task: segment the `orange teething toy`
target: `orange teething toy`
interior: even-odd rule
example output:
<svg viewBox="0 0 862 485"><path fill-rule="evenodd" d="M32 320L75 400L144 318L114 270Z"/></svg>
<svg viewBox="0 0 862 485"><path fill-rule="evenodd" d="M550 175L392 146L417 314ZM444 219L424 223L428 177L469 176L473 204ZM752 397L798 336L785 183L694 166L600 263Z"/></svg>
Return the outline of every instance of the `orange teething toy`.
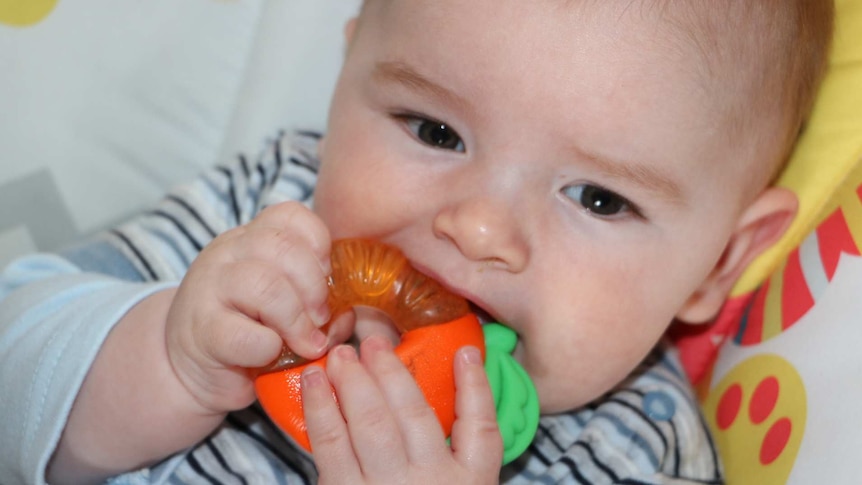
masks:
<svg viewBox="0 0 862 485"><path fill-rule="evenodd" d="M446 435L450 433L454 418L455 393L453 363L455 352L465 345L477 346L484 354L485 344L481 325L471 312L465 299L452 293L414 268L397 248L361 239L334 241L332 250L329 305L334 317L358 305L374 307L387 314L401 333L401 341L394 351L408 368L437 416ZM307 365L313 364L325 367L325 357L309 363L285 348L278 360L254 380L259 401L274 422L305 448L311 450L303 415L299 376Z"/></svg>

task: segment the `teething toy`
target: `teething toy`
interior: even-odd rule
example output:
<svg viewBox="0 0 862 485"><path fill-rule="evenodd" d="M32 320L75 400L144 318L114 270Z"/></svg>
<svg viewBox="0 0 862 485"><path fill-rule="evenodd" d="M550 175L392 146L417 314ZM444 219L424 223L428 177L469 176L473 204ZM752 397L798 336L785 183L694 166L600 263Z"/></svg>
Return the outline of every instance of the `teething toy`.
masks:
<svg viewBox="0 0 862 485"><path fill-rule="evenodd" d="M334 318L355 306L361 305L375 308L387 314L402 335L394 351L410 371L436 415L446 435L450 434L454 418L455 393L453 361L457 350L466 345L477 346L482 353L494 396L505 447L504 462L510 461L522 453L532 439L538 424L539 409L535 389L527 374L511 356L516 340L514 332L498 324L482 326L463 298L448 291L437 282L415 269L397 248L361 239L334 241L331 256L332 273L329 279L330 294L328 302ZM311 450L303 417L300 380L303 369L310 364L325 366L326 356L310 363L285 348L279 358L254 379L258 400L274 422L304 448Z"/></svg>

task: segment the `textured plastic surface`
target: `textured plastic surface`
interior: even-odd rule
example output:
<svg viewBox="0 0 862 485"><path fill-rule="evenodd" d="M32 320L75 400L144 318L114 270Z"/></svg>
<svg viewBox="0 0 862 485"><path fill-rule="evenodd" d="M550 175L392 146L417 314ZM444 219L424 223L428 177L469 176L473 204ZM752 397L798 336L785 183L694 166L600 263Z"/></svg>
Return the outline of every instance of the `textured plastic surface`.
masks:
<svg viewBox="0 0 862 485"><path fill-rule="evenodd" d="M423 327L404 333L396 353L408 368L438 419L445 434L449 436L455 418L454 411L455 394L454 375L454 357L457 350L465 345L474 345L484 352L482 327L474 315L468 314L456 320L437 325ZM258 376L254 382L259 401L272 420L306 450L311 450L303 414L300 379L303 369L309 365L326 366L326 357L317 361Z"/></svg>
<svg viewBox="0 0 862 485"><path fill-rule="evenodd" d="M395 351L410 371L448 436L454 421L454 356L458 349L467 345L478 347L484 355L484 338L481 326L465 299L448 291L438 283L413 268L397 248L362 239L333 241L329 304L334 318L356 305L372 306L387 314L401 333L401 340ZM259 401L274 422L303 447L310 449L302 408L300 378L304 367L313 364L325 367L326 357L309 363L285 348L276 363L263 371L254 382Z"/></svg>
<svg viewBox="0 0 862 485"><path fill-rule="evenodd" d="M330 292L328 303L334 318L357 305L377 308L387 314L401 333L427 326L453 321L470 313L469 306L465 299L448 291L437 282L413 268L400 250L391 246L363 239L344 239L333 242L331 258L332 273L328 281ZM280 356L266 371L274 371L301 365L307 361L285 347Z"/></svg>
<svg viewBox="0 0 862 485"><path fill-rule="evenodd" d="M436 415L446 435L450 434L455 417L454 355L464 345L473 345L481 350L491 385L504 445L504 464L522 454L532 440L538 424L539 410L535 389L527 374L510 355L517 341L516 333L498 324L481 325L465 299L448 291L435 281L414 269L398 249L368 240L351 239L335 241L333 245L329 304L334 318L356 305L370 306L386 312L401 333L401 341L394 351L410 371ZM307 365L326 366L326 356L311 363L303 360L285 348L277 362L259 375L254 382L259 401L274 422L300 445L310 450L303 414L301 392L301 373Z"/></svg>
<svg viewBox="0 0 862 485"><path fill-rule="evenodd" d="M511 355L517 343L517 336L514 331L499 324L484 324L483 329L485 336L486 351L485 368L494 397L498 423L503 440L504 450L503 463L509 463L523 453L533 440L538 427L540 410L537 392L528 374Z"/></svg>

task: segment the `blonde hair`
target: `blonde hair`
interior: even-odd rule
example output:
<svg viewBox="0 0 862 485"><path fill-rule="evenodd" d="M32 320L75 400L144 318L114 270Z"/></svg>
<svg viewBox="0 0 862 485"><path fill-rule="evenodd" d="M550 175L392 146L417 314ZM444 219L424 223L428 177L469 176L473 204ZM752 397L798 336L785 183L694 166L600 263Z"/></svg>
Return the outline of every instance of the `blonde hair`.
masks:
<svg viewBox="0 0 862 485"><path fill-rule="evenodd" d="M727 143L739 143L740 138L763 131L751 129L755 126L768 121L762 114L778 114L779 143L774 139L756 141L754 145L770 147L771 153L759 154L757 158L767 157L760 174L754 174L755 186L772 181L785 164L810 113L819 86L825 72L833 33L834 0L632 0L625 10L656 9L674 29L677 39L701 54L707 89L711 89L727 103L719 114L729 127ZM605 5L605 0L566 0L567 5L584 8ZM380 1L362 0L362 11L372 3L384 4Z"/></svg>
<svg viewBox="0 0 862 485"><path fill-rule="evenodd" d="M758 184L773 181L785 164L810 114L820 84L826 71L833 33L834 0L639 0L642 7L661 8L663 16L684 33L683 38L700 52L706 71L704 76L712 81L712 86L727 104L722 112L729 127L729 143L738 143L741 136L758 132L753 126L767 121L761 114L779 114L777 140L761 140L761 144L773 147L761 175L755 178Z"/></svg>
<svg viewBox="0 0 862 485"><path fill-rule="evenodd" d="M786 20L791 26L785 36L788 45L784 52L783 66L788 76L783 84L784 92L783 96L789 108L786 148L778 167L782 167L791 153L793 146L809 117L820 85L827 69L828 59L833 36L835 8L833 0L773 0L769 1L761 0L769 4L786 2L793 5L794 9L788 9L790 14Z"/></svg>

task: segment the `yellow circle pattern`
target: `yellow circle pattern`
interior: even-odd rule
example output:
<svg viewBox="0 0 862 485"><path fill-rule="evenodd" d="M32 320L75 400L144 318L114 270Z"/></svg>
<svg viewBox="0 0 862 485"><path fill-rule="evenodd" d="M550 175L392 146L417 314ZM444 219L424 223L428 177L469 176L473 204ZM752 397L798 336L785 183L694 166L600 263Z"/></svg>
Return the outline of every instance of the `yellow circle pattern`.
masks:
<svg viewBox="0 0 862 485"><path fill-rule="evenodd" d="M762 354L747 359L728 372L718 385L711 390L704 404L704 412L713 432L724 462L727 485L769 485L786 483L792 469L804 434L807 412L805 387L799 374L790 362L775 354Z"/></svg>
<svg viewBox="0 0 862 485"><path fill-rule="evenodd" d="M18 27L25 27L33 25L41 21L48 16L57 4L58 0L0 0L0 23Z"/></svg>

